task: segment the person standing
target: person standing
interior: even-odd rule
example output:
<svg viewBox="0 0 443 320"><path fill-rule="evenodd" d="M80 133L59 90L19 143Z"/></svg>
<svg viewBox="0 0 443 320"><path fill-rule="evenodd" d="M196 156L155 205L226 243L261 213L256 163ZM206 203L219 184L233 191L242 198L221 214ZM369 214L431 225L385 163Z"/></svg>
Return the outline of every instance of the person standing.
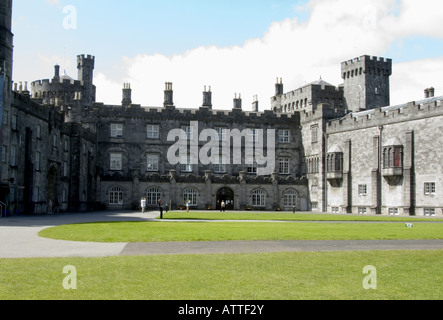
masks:
<svg viewBox="0 0 443 320"><path fill-rule="evenodd" d="M146 205L146 198L142 197L141 200L141 205L142 213L144 213Z"/></svg>
<svg viewBox="0 0 443 320"><path fill-rule="evenodd" d="M190 204L190 200L188 200L186 204L187 212L189 212Z"/></svg>
<svg viewBox="0 0 443 320"><path fill-rule="evenodd" d="M163 219L163 207L161 199L159 199L158 202L158 208L160 212L160 219Z"/></svg>
<svg viewBox="0 0 443 320"><path fill-rule="evenodd" d="M224 200L221 202L221 206L220 209L221 207L220 211L222 212L225 212L225 208L226 204Z"/></svg>

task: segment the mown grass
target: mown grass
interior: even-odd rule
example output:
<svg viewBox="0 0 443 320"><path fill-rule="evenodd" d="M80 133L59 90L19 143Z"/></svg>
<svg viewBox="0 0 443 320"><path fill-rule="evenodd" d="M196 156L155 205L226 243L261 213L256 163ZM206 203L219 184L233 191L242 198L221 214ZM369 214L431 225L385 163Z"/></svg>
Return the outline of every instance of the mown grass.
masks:
<svg viewBox="0 0 443 320"><path fill-rule="evenodd" d="M443 300L443 250L430 250L428 251L379 251L357 252L307 252L283 253L204 255L146 256L95 258L0 259L0 300L7 300L162 300L348 300L382 299L387 300ZM77 273L77 290L66 290L63 286L63 279L68 275L63 273L63 268L67 265L75 266ZM364 290L363 281L367 275L362 272L366 265L373 265L377 269L376 279L378 287L374 290Z"/></svg>
<svg viewBox="0 0 443 320"><path fill-rule="evenodd" d="M435 217L413 216L395 216L373 215L338 214L313 213L311 212L307 213L299 212L294 213L288 212L264 212L256 211L252 212L248 211L232 211L220 212L216 210L211 211L192 211L188 212L184 211L171 211L163 214L163 219L181 219L185 220L189 219L200 220L268 220L291 221L372 221L397 222L401 221L410 222L427 221L425 222L436 221L443 222L442 218Z"/></svg>
<svg viewBox="0 0 443 320"><path fill-rule="evenodd" d="M40 236L53 239L94 242L155 242L178 241L214 241L247 240L383 240L406 239L443 239L443 223L414 223L412 228L407 228L404 223L337 223L333 222L323 223L293 222L165 222L158 222L110 222L64 225L47 229L40 232Z"/></svg>

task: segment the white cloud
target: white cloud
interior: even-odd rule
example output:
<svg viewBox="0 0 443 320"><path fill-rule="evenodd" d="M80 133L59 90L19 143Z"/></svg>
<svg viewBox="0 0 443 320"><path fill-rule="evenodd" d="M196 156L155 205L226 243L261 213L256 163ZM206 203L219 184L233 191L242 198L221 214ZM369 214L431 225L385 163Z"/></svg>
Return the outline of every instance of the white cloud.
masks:
<svg viewBox="0 0 443 320"><path fill-rule="evenodd" d="M270 108L269 98L274 94L274 85L276 77L283 77L286 91L292 90L308 82L316 80L320 77L333 84L338 85L342 82L340 78L340 62L366 54L373 55L380 55L388 49L390 44L398 38L411 35L430 36L443 36L443 31L437 27L442 17L442 10L431 10L437 1L425 0L419 2L412 0L403 0L400 5L396 0L311 0L305 9L310 11L309 19L302 22L295 18L273 23L262 38L248 40L241 46L225 48L213 47L200 47L182 54L169 57L161 55L141 55L123 58L127 76L118 84L112 82L103 74L96 78L98 101L115 104L120 102L122 82L130 82L133 89L133 102L147 106L162 106L164 82L174 82L174 102L177 107L199 107L202 102L202 90L205 85L212 85L214 109L232 109L232 100L235 93L241 93L243 98L243 110L250 110L253 96L258 94L261 110ZM423 62L395 65L391 85L391 101L402 103L409 93L418 92L416 96L406 100L421 99L426 80L436 83L428 85L437 86L437 77L433 63L440 64L440 59ZM119 87L118 99L116 93L109 91Z"/></svg>

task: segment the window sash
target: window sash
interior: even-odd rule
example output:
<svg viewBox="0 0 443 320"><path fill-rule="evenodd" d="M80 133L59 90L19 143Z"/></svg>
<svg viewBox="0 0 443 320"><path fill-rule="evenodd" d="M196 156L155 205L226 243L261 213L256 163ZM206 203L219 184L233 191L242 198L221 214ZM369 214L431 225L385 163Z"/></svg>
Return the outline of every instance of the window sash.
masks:
<svg viewBox="0 0 443 320"><path fill-rule="evenodd" d="M157 139L159 138L159 134L160 130L159 125L147 125L147 138L150 139Z"/></svg>
<svg viewBox="0 0 443 320"><path fill-rule="evenodd" d="M121 171L122 169L122 154L110 154L110 170L117 171Z"/></svg>

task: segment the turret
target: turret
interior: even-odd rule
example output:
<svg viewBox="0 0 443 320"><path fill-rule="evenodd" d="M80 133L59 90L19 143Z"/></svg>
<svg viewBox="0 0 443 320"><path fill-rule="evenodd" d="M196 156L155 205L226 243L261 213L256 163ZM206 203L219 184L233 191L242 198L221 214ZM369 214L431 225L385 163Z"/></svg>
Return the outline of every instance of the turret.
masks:
<svg viewBox="0 0 443 320"><path fill-rule="evenodd" d="M79 55L77 58L78 80L81 81L84 87L83 94L83 104L87 105L91 105L95 100L95 87L93 84L93 72L95 64L95 58L90 55L84 56L86 55Z"/></svg>
<svg viewBox="0 0 443 320"><path fill-rule="evenodd" d="M392 60L388 59L373 57L365 55L355 59L346 61L342 63L342 77L344 80L344 97L348 109L355 112L362 110L367 110L390 105L390 87L389 78L392 73Z"/></svg>
<svg viewBox="0 0 443 320"><path fill-rule="evenodd" d="M238 94L236 93L234 98L233 101L233 109L240 109L241 111L242 107L242 103L241 94L236 95Z"/></svg>

